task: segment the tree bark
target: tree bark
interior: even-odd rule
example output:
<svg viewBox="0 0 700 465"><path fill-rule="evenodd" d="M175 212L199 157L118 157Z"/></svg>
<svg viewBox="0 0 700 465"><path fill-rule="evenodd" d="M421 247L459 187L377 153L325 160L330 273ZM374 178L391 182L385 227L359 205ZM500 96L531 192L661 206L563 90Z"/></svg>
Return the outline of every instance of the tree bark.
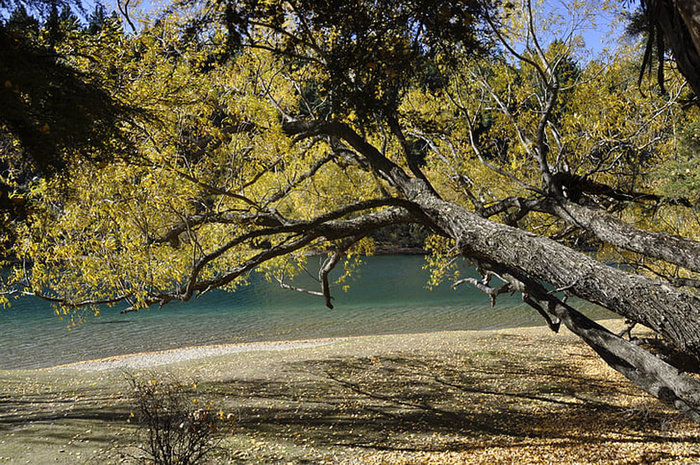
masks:
<svg viewBox="0 0 700 465"><path fill-rule="evenodd" d="M672 405L694 421L700 422L700 380L685 374L643 349L615 335L575 310L545 290L540 281L552 284L588 301L596 303L630 319L640 322L662 334L679 346L682 350L700 360L700 299L661 282L610 267L549 239L484 219L453 204L420 194L416 200L427 216L433 220L457 242L460 251L466 256L488 265L499 271L512 273L528 285L521 292L530 293L536 288L535 298L548 303L548 310L591 347L612 367L648 393Z"/></svg>
<svg viewBox="0 0 700 465"><path fill-rule="evenodd" d="M700 272L700 242L695 241L673 234L645 230L632 226L600 209L577 204L565 199L549 199L538 204L537 210L555 215L574 225L593 233L600 240L613 246L678 265L692 271Z"/></svg>
<svg viewBox="0 0 700 465"><path fill-rule="evenodd" d="M528 290L536 299L547 303L547 308L571 331L587 343L606 363L629 379L648 393L672 405L694 421L700 422L700 380L683 373L654 355L614 334L550 294L540 284L531 282L526 285Z"/></svg>
<svg viewBox="0 0 700 465"><path fill-rule="evenodd" d="M436 198L421 191L413 200L435 224L457 242L459 249L465 256L487 264L495 264L517 274L535 278L588 301L602 306L618 314L645 325L663 335L683 350L700 360L700 299L694 295L677 289L666 283L631 273L606 265L553 240L485 219L456 205Z"/></svg>

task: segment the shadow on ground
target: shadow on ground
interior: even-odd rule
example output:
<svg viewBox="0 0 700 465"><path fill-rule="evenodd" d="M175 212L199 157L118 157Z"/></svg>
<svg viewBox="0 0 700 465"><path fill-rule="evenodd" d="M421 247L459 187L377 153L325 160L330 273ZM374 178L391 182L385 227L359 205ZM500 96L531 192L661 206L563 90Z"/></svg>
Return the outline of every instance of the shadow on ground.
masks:
<svg viewBox="0 0 700 465"><path fill-rule="evenodd" d="M307 445L311 447L407 453L465 452L490 448L554 447L578 450L579 455L593 449L623 446L633 449L639 445L648 455L624 463L641 463L677 458L666 446L684 443L691 451L682 457L700 459L700 440L694 427L684 433L676 427L687 422L683 418L651 399L639 393L623 380L596 377L577 368L578 356L571 360L519 360L511 353L492 352L462 353L450 358L402 355L397 356L348 357L295 363L286 367L289 373L305 373L304 379L291 382L280 380L232 380L212 386L220 395L229 397L229 405L239 416L240 431L258 438Z"/></svg>
<svg viewBox="0 0 700 465"><path fill-rule="evenodd" d="M235 434L227 437L219 463L524 463L538 460L553 463L608 463L623 464L700 461L700 428L648 396L600 364L596 356L583 347L551 341L541 346L524 337L503 338L472 342L469 349L388 351L369 356L372 350L308 359L281 356L264 360L265 369L237 376L235 365L222 363L218 381L198 383L200 394L236 417ZM17 377L4 381L0 397L0 439L20 445L12 451L36 450L43 441L50 459L53 451L85 441L103 457L114 459L133 436L129 419L128 387L123 375L114 374L110 380L88 376L69 388L52 384L50 377L31 378ZM58 463L107 463L93 460Z"/></svg>

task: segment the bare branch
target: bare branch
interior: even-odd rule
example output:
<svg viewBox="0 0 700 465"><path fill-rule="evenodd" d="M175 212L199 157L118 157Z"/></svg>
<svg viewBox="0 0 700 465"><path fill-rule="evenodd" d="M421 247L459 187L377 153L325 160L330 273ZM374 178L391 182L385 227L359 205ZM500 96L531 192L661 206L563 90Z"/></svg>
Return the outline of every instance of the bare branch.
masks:
<svg viewBox="0 0 700 465"><path fill-rule="evenodd" d="M133 296L133 293L124 294L109 298L101 299L93 299L77 301L73 301L65 298L49 296L43 293L27 287L28 290L17 292L22 295L34 297L66 307L76 309L88 307L93 307L103 305L110 305L118 303L127 299Z"/></svg>
<svg viewBox="0 0 700 465"><path fill-rule="evenodd" d="M325 299L326 305L329 309L333 309L333 306L331 302L332 298L328 279L330 273L345 254L352 246L366 236L366 234L352 237L347 240L324 261L319 271L319 277L322 287L322 293Z"/></svg>
<svg viewBox="0 0 700 465"><path fill-rule="evenodd" d="M554 320L547 311L545 311L543 307L528 294L526 293L522 293L522 300L537 311L545 320L548 326L553 332L558 333L560 326L561 322L558 318Z"/></svg>
<svg viewBox="0 0 700 465"><path fill-rule="evenodd" d="M290 290L310 295L323 297L324 295L323 293L318 291L314 291L294 286L287 283L281 278L275 277L279 284L282 289Z"/></svg>
<svg viewBox="0 0 700 465"><path fill-rule="evenodd" d="M488 285L488 281L480 281L474 278L468 277L470 278L464 278L453 283L454 288L466 283L470 284L480 291L489 295L491 302L491 308L495 307L497 296L501 294L514 292L510 284L506 282L502 287L495 288Z"/></svg>

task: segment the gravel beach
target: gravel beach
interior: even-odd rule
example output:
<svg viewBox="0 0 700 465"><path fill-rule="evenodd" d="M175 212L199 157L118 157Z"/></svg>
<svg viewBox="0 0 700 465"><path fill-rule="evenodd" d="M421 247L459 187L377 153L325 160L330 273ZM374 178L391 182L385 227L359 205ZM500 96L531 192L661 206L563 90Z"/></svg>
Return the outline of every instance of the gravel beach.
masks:
<svg viewBox="0 0 700 465"><path fill-rule="evenodd" d="M118 369L123 370L154 367L210 357L236 353L256 351L274 351L300 349L323 346L337 341L338 339L324 339L309 341L287 341L201 346L131 354L95 360L90 360L48 368L49 369L70 369L88 371L96 371Z"/></svg>
<svg viewBox="0 0 700 465"><path fill-rule="evenodd" d="M604 464L700 463L700 427L641 391L603 363L595 353L564 329L558 335L542 327L358 337L320 340L195 347L88 361L49 369L0 372L0 463L116 464L134 462L142 436L133 420L134 396L127 379L142 379L154 384L174 380L185 383L194 403L235 419L209 463L224 464L509 464L519 463ZM605 321L612 330L620 329L621 321Z"/></svg>

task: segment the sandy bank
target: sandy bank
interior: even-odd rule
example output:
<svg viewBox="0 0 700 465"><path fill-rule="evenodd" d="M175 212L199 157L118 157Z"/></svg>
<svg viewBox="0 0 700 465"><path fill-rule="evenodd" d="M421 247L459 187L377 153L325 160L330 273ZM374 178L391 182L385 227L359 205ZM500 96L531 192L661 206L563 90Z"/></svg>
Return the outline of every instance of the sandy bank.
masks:
<svg viewBox="0 0 700 465"><path fill-rule="evenodd" d="M333 343L340 339L321 339L308 341L284 341L200 346L149 352L138 353L100 359L84 361L47 368L47 370L58 369L73 369L87 371L97 371L115 369L126 369L145 368L171 364L191 360L236 353L256 351L277 351L317 347Z"/></svg>
<svg viewBox="0 0 700 465"><path fill-rule="evenodd" d="M103 359L40 370L0 371L0 463L56 463L66 465L124 463L124 454L133 451L136 429L130 413L134 410L133 395L123 372L150 380L181 380L191 387L193 397L237 418L232 433L226 435L212 463L250 465L281 463L302 464L494 464L539 463L614 465L696 463L700 461L700 427L641 391L604 364L596 354L565 329L556 335L545 328L513 328L493 331L453 331L437 333L384 335L320 340L193 347ZM616 330L621 322L605 321L605 325Z"/></svg>

